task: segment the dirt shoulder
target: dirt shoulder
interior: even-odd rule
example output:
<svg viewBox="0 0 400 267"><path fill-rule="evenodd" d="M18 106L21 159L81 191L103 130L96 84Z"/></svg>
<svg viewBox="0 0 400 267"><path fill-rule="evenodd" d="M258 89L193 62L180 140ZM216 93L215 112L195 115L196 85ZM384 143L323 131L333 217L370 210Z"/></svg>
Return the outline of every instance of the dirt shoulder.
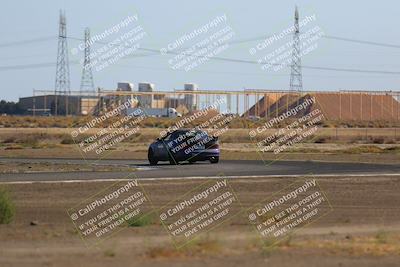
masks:
<svg viewBox="0 0 400 267"><path fill-rule="evenodd" d="M77 171L82 172L112 172L110 171L119 172L128 172L135 171L135 168L127 166L118 166L102 164L91 165L85 164L79 164L67 163L69 164L61 163L56 163L46 162L40 163L32 162L28 163L22 162L0 162L0 173L34 173L57 172L73 172Z"/></svg>
<svg viewBox="0 0 400 267"><path fill-rule="evenodd" d="M93 150L84 154L78 145L79 141L72 138L71 133L75 128L0 128L0 157L31 158L66 158L107 159L147 159L148 145L158 137L163 128L144 128L138 133L120 143L117 143L104 153L97 155ZM339 129L321 128L319 134L306 142L289 147L279 154L279 158L290 160L310 160L377 163L400 164L400 140L396 128L385 129L381 128L347 128ZM261 153L254 140L249 140L248 129L230 129L220 137L221 159L262 160L277 159L273 152ZM87 134L93 134L102 129L90 129Z"/></svg>
<svg viewBox="0 0 400 267"><path fill-rule="evenodd" d="M128 227L96 248L86 248L74 228L66 210L91 195L109 186L109 182L89 183L40 183L7 185L16 206L17 213L14 221L8 225L0 225L0 266L109 266L235 266L315 266L396 266L400 259L400 194L400 177L391 176L361 178L343 177L317 178L320 185L333 207L333 211L324 217L298 231L287 240L272 248L263 248L245 216L238 216L179 251L174 248L169 236L157 220L141 227ZM237 179L229 181L245 208L275 193L296 180L289 178ZM189 191L203 181L182 180L172 181L140 181L152 202L156 210L169 201ZM33 220L38 225L30 225Z"/></svg>
<svg viewBox="0 0 400 267"><path fill-rule="evenodd" d="M310 152L306 153L302 152L282 153L280 159L283 160L314 161L348 162L382 163L383 164L400 164L400 154L396 151L385 153L370 153L366 152L362 153L344 153L332 151L326 152L321 151L319 152ZM83 158L81 153L72 145L64 145L66 146L51 148L38 148L34 149L30 148L8 149L0 149L0 157L11 158L67 158L76 159ZM221 160L273 160L277 157L271 153L258 153L254 151L244 150L233 150L222 147L221 152ZM140 159L147 160L147 147L142 145L138 147L134 146L130 147L127 146L122 149L114 150L102 159ZM94 157L87 157L87 159L98 159Z"/></svg>

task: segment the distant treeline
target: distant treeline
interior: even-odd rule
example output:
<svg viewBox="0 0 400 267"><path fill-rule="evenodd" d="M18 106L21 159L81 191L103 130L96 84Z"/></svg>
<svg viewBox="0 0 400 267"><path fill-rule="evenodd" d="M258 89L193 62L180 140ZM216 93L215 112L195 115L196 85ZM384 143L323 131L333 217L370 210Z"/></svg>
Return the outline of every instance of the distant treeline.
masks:
<svg viewBox="0 0 400 267"><path fill-rule="evenodd" d="M20 107L19 103L14 102L10 102L3 100L1 100L0 103L0 114L23 114L24 112L24 110Z"/></svg>

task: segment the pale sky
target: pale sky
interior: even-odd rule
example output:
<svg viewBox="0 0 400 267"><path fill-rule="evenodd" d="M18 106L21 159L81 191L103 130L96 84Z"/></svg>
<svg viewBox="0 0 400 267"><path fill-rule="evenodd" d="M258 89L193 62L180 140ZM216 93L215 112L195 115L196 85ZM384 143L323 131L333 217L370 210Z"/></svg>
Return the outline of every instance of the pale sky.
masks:
<svg viewBox="0 0 400 267"><path fill-rule="evenodd" d="M128 27L142 26L147 35L139 42L142 48L159 49L202 26L219 16L226 16L225 26L229 26L234 33L229 45L218 57L248 61L257 61L258 57L250 54L248 50L264 39L260 37L279 33L293 24L293 16L295 5L299 7L300 19L315 14L317 20L300 31L304 32L314 26L318 26L326 36L354 39L383 44L379 45L343 41L327 38L320 38L317 49L302 57L302 65L341 69L361 70L362 72L323 70L303 68L303 90L335 90L344 89L367 90L399 90L400 73L400 33L398 18L400 2L395 0L389 1L289 1L212 1L208 0L198 1L134 1L130 0L108 1L91 0L85 1L70 0L66 1L49 0L45 1L14 0L2 2L0 13L0 76L2 99L15 100L19 97L32 95L32 89L54 90L59 9L65 9L67 17L67 28L68 36L74 38L83 38L84 27L91 27L92 35L103 32L129 16L138 15L138 21ZM174 55L156 55L141 57L129 57L118 60L115 64L99 72L93 71L95 86L114 90L118 81L130 81L136 85L142 81L153 82L158 90L182 89L184 83L195 82L203 89L241 90L245 88L268 89L288 89L290 68L284 68L278 71L262 70L260 65L228 61L210 60L190 71L172 69L168 62ZM79 64L70 63L71 90L79 90L82 68ZM79 40L68 39L70 61L80 61L82 54L72 55L71 50L79 45ZM206 33L187 43L187 47L210 36ZM92 51L100 48L102 44L93 44ZM117 34L103 41L108 42L119 36ZM291 35L280 43L291 42ZM383 73L369 73L364 70L380 71ZM279 46L271 47L270 53ZM260 55L268 54L266 49ZM138 51L140 55L146 52Z"/></svg>

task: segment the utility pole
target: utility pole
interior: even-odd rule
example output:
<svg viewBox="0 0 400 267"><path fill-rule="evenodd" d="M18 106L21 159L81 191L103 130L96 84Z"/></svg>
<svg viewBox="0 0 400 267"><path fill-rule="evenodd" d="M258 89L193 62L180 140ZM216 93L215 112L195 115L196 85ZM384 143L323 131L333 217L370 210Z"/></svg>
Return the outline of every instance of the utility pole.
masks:
<svg viewBox="0 0 400 267"><path fill-rule="evenodd" d="M90 53L90 29L86 27L84 34L84 42L85 47L84 52L84 57L82 73L81 83L80 90L82 94L82 91L95 91L93 78L91 62Z"/></svg>
<svg viewBox="0 0 400 267"><path fill-rule="evenodd" d="M293 39L292 61L291 67L290 86L290 91L293 92L300 92L303 90L302 79L301 61L300 50L300 38L299 19L299 15L297 6L296 5L295 12L294 32Z"/></svg>
<svg viewBox="0 0 400 267"><path fill-rule="evenodd" d="M57 63L56 68L55 91L55 115L59 114L58 113L58 95L65 95L65 102L66 106L65 108L65 112L68 113L67 95L70 94L70 84L69 67L68 52L67 39L66 20L65 13L60 9L59 29L58 46Z"/></svg>

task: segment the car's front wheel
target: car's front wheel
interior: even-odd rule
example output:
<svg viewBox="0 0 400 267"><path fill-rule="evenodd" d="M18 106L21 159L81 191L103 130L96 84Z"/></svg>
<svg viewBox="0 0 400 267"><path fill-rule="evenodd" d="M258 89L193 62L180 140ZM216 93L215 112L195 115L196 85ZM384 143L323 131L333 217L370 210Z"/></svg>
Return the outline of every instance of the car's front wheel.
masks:
<svg viewBox="0 0 400 267"><path fill-rule="evenodd" d="M219 162L219 157L212 157L209 159L210 163L215 164Z"/></svg>
<svg viewBox="0 0 400 267"><path fill-rule="evenodd" d="M148 152L148 158L150 165L157 165L158 161L157 159L154 155L154 153L152 149L149 149Z"/></svg>

